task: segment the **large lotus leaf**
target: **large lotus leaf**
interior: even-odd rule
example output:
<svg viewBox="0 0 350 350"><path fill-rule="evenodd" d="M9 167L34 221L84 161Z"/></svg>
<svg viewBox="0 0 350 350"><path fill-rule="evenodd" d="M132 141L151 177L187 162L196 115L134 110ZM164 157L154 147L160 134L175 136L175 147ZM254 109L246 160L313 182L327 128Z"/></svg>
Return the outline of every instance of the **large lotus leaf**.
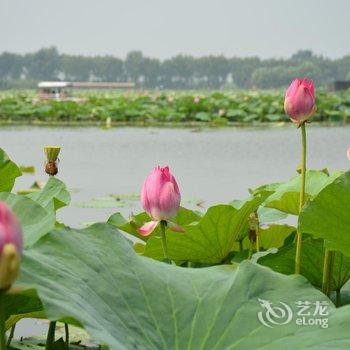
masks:
<svg viewBox="0 0 350 350"><path fill-rule="evenodd" d="M266 200L265 205L270 208L274 208L289 214L298 215L299 211L299 196L301 184L301 176L299 175L286 182L275 187L275 192ZM326 172L322 171L309 170L306 174L306 183L305 194L306 200L314 198L324 187L333 182L336 178L340 176L341 172L336 172L329 176ZM261 189L265 189L263 186Z"/></svg>
<svg viewBox="0 0 350 350"><path fill-rule="evenodd" d="M62 207L67 206L70 202L70 195L64 183L58 179L54 177L50 177L44 188L39 191L32 193L27 196L35 201L45 208L54 211Z"/></svg>
<svg viewBox="0 0 350 350"><path fill-rule="evenodd" d="M268 193L254 197L247 201L240 209L236 209L230 205L219 205L211 207L198 223L184 226L185 233L179 233L167 230L166 234L167 240L167 250L169 258L176 261L186 261L215 264L223 262L229 258L229 254L233 251L235 242L244 238L247 234L248 227L247 223L249 215L256 210L265 199ZM161 239L157 236L153 236L147 242L144 255L157 259L164 258Z"/></svg>
<svg viewBox="0 0 350 350"><path fill-rule="evenodd" d="M301 274L307 278L314 286L321 288L322 283L324 252L325 252L323 239L316 239L308 238L302 242L301 259ZM276 254L269 254L259 259L259 263L265 266L267 266L278 272L286 274L293 274L294 272L295 250L296 248L294 243L281 248ZM332 274L331 290L340 290L350 278L350 258L343 256L340 252L335 252Z"/></svg>
<svg viewBox="0 0 350 350"><path fill-rule="evenodd" d="M12 209L18 218L20 222L23 232L25 246L29 246L36 242L41 237L54 228L55 222L55 215L53 211L46 209L33 200L25 196L4 192L0 194L0 200L5 201Z"/></svg>
<svg viewBox="0 0 350 350"><path fill-rule="evenodd" d="M0 149L0 192L10 192L12 189L14 185L15 181L16 178L22 175L22 174L19 168L15 163L10 160L8 156L4 151L5 150Z"/></svg>
<svg viewBox="0 0 350 350"><path fill-rule="evenodd" d="M119 213L115 213L108 219L108 223L109 223L117 227L117 228L142 240L147 241L150 237L155 236L160 234L160 228L158 227L154 231L151 236L142 236L138 233L137 229L143 225L144 223L152 220L146 212L143 212L133 216L129 222ZM180 208L176 216L171 220L181 226L187 225L200 220L201 216L197 212L181 207Z"/></svg>
<svg viewBox="0 0 350 350"><path fill-rule="evenodd" d="M301 213L299 219L299 227L301 231L312 235L316 238L324 238L328 247L337 250L350 257L350 172L348 171L339 177L332 183L323 189L313 201L306 204Z"/></svg>
<svg viewBox="0 0 350 350"><path fill-rule="evenodd" d="M19 285L36 288L49 318L80 322L96 341L107 344L112 350L145 349L153 350L178 349L208 350L245 349L285 350L294 349L348 349L350 342L348 327L350 320L350 307L335 309L333 304L329 305L328 328L317 326L300 326L296 324L296 301L322 302L328 300L323 294L316 290L301 276L286 276L250 262L243 263L236 269L228 265L199 269L183 268L163 263L137 255L126 240L110 224L96 224L84 230L55 230L41 239L37 244L25 252ZM275 305L282 301L295 312L290 323L269 328L259 322L258 313L263 310L257 298L270 301Z"/></svg>

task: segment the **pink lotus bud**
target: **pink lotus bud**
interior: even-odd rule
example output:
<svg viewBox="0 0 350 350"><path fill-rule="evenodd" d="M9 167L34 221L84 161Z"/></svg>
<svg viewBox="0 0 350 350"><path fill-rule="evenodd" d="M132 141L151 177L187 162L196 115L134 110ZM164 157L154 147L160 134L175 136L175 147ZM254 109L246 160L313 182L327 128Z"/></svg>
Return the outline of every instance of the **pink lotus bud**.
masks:
<svg viewBox="0 0 350 350"><path fill-rule="evenodd" d="M19 223L17 219L11 209L4 202L0 202L0 257L2 252L5 245L9 244L13 244L16 248L20 255L22 251L22 231Z"/></svg>
<svg viewBox="0 0 350 350"><path fill-rule="evenodd" d="M16 279L19 270L20 262L20 255L22 251L22 233L21 228L15 216L4 202L0 202L0 293L9 289Z"/></svg>
<svg viewBox="0 0 350 350"><path fill-rule="evenodd" d="M200 97L199 96L195 96L194 99L194 103L196 104L200 103Z"/></svg>
<svg viewBox="0 0 350 350"><path fill-rule="evenodd" d="M162 168L158 166L147 176L142 189L141 200L144 210L155 220L145 224L139 229L139 233L145 236L150 234L155 229L159 222L163 220L168 222L168 227L176 231L182 231L182 229L175 224L170 222L169 220L176 215L180 207L181 195L176 181L173 175L171 174L168 166Z"/></svg>
<svg viewBox="0 0 350 350"><path fill-rule="evenodd" d="M144 183L141 195L141 199L144 210L155 220L166 220L176 215L180 205L181 196L179 190L176 180L170 172L169 167L167 166L163 168L158 166L149 174Z"/></svg>
<svg viewBox="0 0 350 350"><path fill-rule="evenodd" d="M303 79L295 79L290 85L286 92L285 98L284 107L286 113L292 120L296 124L300 125L313 115L316 109L315 102L315 98L313 81L305 78Z"/></svg>

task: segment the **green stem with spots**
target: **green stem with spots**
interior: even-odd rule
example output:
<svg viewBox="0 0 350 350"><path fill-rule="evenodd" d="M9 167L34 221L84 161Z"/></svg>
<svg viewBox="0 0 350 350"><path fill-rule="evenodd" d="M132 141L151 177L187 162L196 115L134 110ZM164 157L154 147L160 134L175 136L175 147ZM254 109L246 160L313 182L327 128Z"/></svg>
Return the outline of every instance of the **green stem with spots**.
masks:
<svg viewBox="0 0 350 350"><path fill-rule="evenodd" d="M256 235L256 252L259 252L260 250L260 228L258 223L256 226L256 231L255 229Z"/></svg>
<svg viewBox="0 0 350 350"><path fill-rule="evenodd" d="M302 145L301 162L301 184L299 200L299 215L303 207L305 201L305 197L306 163L306 132L305 121L301 126ZM295 274L300 274L301 258L302 233L300 230L297 230L296 244L295 267Z"/></svg>
<svg viewBox="0 0 350 350"><path fill-rule="evenodd" d="M168 260L167 248L166 235L166 233L165 235L167 225L166 221L162 220L160 223L161 230L162 246L164 258L166 260Z"/></svg>

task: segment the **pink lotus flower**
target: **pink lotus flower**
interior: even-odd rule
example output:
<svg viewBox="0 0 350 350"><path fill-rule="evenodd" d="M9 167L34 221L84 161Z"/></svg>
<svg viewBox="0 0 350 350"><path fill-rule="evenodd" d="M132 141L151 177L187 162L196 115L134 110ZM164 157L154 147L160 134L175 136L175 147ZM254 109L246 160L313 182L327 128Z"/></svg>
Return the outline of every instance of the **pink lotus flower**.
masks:
<svg viewBox="0 0 350 350"><path fill-rule="evenodd" d="M15 216L4 202L0 202L0 293L9 289L16 279L19 270L20 260L20 255L22 251L22 233L21 228Z"/></svg>
<svg viewBox="0 0 350 350"><path fill-rule="evenodd" d="M13 244L16 248L18 253L21 254L22 250L22 231L19 223L17 219L9 207L4 202L0 202L0 256L6 244Z"/></svg>
<svg viewBox="0 0 350 350"><path fill-rule="evenodd" d="M143 225L138 231L142 236L147 236L153 232L153 231L161 221L166 221L168 227L174 231L183 232L182 228L169 220L176 215L180 207L181 195L176 181L173 175L171 174L168 166L162 168L162 167L157 166L147 177L143 185L141 196L141 200L144 210L151 216L153 220Z"/></svg>
<svg viewBox="0 0 350 350"><path fill-rule="evenodd" d="M292 121L298 125L302 124L309 118L313 115L316 109L315 102L315 97L313 81L306 78L302 79L295 79L290 85L286 92L285 97L284 107L286 114L290 117Z"/></svg>

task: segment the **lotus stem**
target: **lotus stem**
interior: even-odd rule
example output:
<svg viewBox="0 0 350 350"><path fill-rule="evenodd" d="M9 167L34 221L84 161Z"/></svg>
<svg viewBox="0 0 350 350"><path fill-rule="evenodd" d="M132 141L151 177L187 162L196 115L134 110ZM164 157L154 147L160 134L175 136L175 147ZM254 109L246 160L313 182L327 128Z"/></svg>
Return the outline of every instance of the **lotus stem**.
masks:
<svg viewBox="0 0 350 350"><path fill-rule="evenodd" d="M241 240L243 239L239 240L239 252L243 252L243 240Z"/></svg>
<svg viewBox="0 0 350 350"><path fill-rule="evenodd" d="M167 248L166 235L165 233L167 225L166 221L162 220L160 223L161 231L162 244L164 259L167 260L168 260Z"/></svg>
<svg viewBox="0 0 350 350"><path fill-rule="evenodd" d="M259 252L260 250L260 243L259 230L260 228L258 216L257 212L254 212L250 214L249 219L249 224L250 232L249 236L251 243L254 243L256 252Z"/></svg>
<svg viewBox="0 0 350 350"><path fill-rule="evenodd" d="M328 283L329 275L329 268L330 256L330 252L327 248L325 251L324 258L323 270L322 285L322 292L325 294L327 294Z"/></svg>
<svg viewBox="0 0 350 350"><path fill-rule="evenodd" d="M336 307L340 307L341 305L341 294L340 289L337 289L336 292Z"/></svg>
<svg viewBox="0 0 350 350"><path fill-rule="evenodd" d="M253 244L254 243L250 242L250 246L249 248L248 255L247 259L250 260L251 260L253 253Z"/></svg>
<svg viewBox="0 0 350 350"><path fill-rule="evenodd" d="M6 350L6 340L5 321L5 315L4 296L4 292L1 292L0 290L0 350Z"/></svg>
<svg viewBox="0 0 350 350"><path fill-rule="evenodd" d="M322 286L322 291L325 295L329 296L331 291L331 280L333 267L334 259L334 252L327 249L325 250L324 261L323 269Z"/></svg>
<svg viewBox="0 0 350 350"><path fill-rule="evenodd" d="M259 222L257 221L256 227L255 232L256 230L256 251L259 252L260 250L260 231Z"/></svg>
<svg viewBox="0 0 350 350"><path fill-rule="evenodd" d="M301 211L305 202L305 197L306 163L306 146L307 148L306 139L306 131L305 122L300 126L301 132L302 143L301 164L301 184L299 202L299 215ZM298 228L297 233L296 245L295 266L295 274L300 274L301 256L302 233Z"/></svg>
<svg viewBox="0 0 350 350"><path fill-rule="evenodd" d="M342 270L343 264L343 254L340 252L336 252L335 255L336 258L336 255L339 255L339 264L337 264L339 269L338 280L339 281L341 281ZM340 307L341 305L341 288L338 288L336 291L336 307Z"/></svg>
<svg viewBox="0 0 350 350"><path fill-rule="evenodd" d="M10 334L7 341L7 347L9 347L14 336L15 328L16 328L16 324L14 324L11 328Z"/></svg>
<svg viewBox="0 0 350 350"><path fill-rule="evenodd" d="M46 345L45 350L52 350L52 346L55 341L55 337L56 321L51 321L49 325L49 327L47 335Z"/></svg>
<svg viewBox="0 0 350 350"><path fill-rule="evenodd" d="M65 330L65 337L66 349L68 350L69 348L69 327L67 323L64 324Z"/></svg>

